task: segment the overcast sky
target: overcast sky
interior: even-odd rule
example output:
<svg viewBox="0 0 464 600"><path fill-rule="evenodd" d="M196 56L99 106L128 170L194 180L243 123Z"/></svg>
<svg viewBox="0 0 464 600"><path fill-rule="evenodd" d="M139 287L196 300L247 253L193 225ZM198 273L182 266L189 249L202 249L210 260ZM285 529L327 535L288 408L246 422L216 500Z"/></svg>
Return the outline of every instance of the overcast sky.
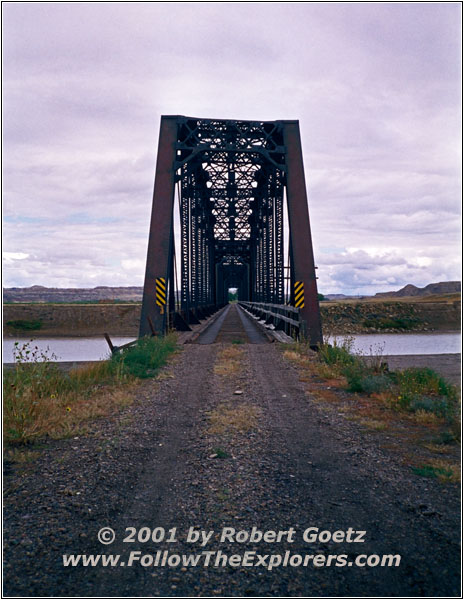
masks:
<svg viewBox="0 0 464 600"><path fill-rule="evenodd" d="M400 288L409 282L421 287L431 282L460 279L460 147L460 75L461 5L457 3L110 3L3 3L3 214L4 286L93 287L97 285L143 285L159 122L162 114L180 114L198 117L264 120L299 119L301 128L313 240L321 293L372 293Z"/></svg>

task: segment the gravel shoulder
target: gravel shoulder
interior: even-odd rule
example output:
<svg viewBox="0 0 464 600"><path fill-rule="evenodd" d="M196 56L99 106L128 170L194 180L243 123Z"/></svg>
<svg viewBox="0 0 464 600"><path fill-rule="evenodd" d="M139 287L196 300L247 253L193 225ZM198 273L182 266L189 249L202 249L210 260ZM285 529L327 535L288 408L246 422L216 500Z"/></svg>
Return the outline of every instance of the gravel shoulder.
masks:
<svg viewBox="0 0 464 600"><path fill-rule="evenodd" d="M308 596L435 596L460 596L460 486L417 477L397 455L384 447L385 434L370 433L335 410L326 410L306 389L296 368L284 360L277 344L186 344L156 380L141 383L134 404L112 418L94 422L89 436L49 442L31 450L30 461L6 463L4 513L4 596L61 597ZM269 571L265 566L155 567L63 567L62 554L120 554L126 560L131 549L154 555L158 550L174 553L198 553L205 549L236 555L252 549L261 554L346 554L351 562L359 554L401 554L399 567L277 567ZM249 531L254 526L263 531L295 529L294 541L241 543L219 540L223 527ZM126 527L177 528L176 543L123 543ZM301 536L309 526L331 531L366 530L363 543L325 541L305 542ZM214 533L206 546L186 542L186 534L191 526ZM97 541L98 530L109 525L116 531L116 542L105 547Z"/></svg>

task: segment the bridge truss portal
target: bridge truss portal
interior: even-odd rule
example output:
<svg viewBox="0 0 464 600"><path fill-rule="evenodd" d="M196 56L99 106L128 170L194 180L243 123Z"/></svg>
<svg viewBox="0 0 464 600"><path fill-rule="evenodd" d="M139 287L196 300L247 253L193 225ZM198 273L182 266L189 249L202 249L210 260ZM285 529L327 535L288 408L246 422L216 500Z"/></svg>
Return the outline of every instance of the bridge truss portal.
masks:
<svg viewBox="0 0 464 600"><path fill-rule="evenodd" d="M161 123L140 330L140 337L154 331L163 332L169 327L185 328L228 302L228 289L237 288L239 300L283 305L287 303L295 305L295 285L298 295L303 283L303 303L299 297L302 334L314 345L322 341L321 327L298 121L246 121L201 119L178 116L162 116Z"/></svg>

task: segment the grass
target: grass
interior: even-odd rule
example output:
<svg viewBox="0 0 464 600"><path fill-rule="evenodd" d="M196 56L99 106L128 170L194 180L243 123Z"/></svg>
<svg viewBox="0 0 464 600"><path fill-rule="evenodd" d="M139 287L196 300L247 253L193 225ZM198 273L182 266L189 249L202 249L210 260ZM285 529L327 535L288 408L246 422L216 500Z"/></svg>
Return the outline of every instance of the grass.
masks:
<svg viewBox="0 0 464 600"><path fill-rule="evenodd" d="M236 344L229 346L227 346L220 351L216 362L214 366L214 373L224 377L228 377L240 372L244 353L244 349L240 347Z"/></svg>
<svg viewBox="0 0 464 600"><path fill-rule="evenodd" d="M300 381L310 384L307 394L324 410L335 410L347 419L376 432L388 432L394 448L407 455L406 460L413 464L418 474L435 478L443 482L455 482L459 480L459 471L457 447L461 437L460 418L460 405L457 388L451 385L431 368L411 368L390 373L380 353L368 357L355 355L349 338L331 345L324 344L318 353L310 351L308 347L301 343L285 349L282 355L299 367ZM434 459L433 455L449 455L447 462ZM417 466L418 456L432 459Z"/></svg>
<svg viewBox="0 0 464 600"><path fill-rule="evenodd" d="M208 433L212 435L221 435L227 433L232 433L236 432L245 433L256 428L260 411L256 406L245 404L240 404L233 406L229 406L225 404L221 404L209 414L209 422Z"/></svg>
<svg viewBox="0 0 464 600"><path fill-rule="evenodd" d="M167 357L176 349L176 339L174 335L170 335L163 338L156 338L146 337L139 339L136 345L126 349L120 353L113 355L111 362L115 371L121 370L126 374L138 378L146 378L155 376L159 367L165 364Z"/></svg>
<svg viewBox="0 0 464 600"><path fill-rule="evenodd" d="M455 483L460 481L460 470L458 466L442 460L435 459L426 464L421 465L417 467L411 467L413 472L417 475L430 478L435 478L444 483Z"/></svg>
<svg viewBox="0 0 464 600"><path fill-rule="evenodd" d="M15 367L4 372L4 440L7 445L22 444L34 441L42 437L61 438L81 432L89 420L110 414L132 402L132 392L139 379L154 376L177 346L173 335L162 338L142 338L134 347L127 349L108 360L79 367L64 374L53 361L57 358L52 354L39 350L31 341L21 346L17 343L14 351Z"/></svg>
<svg viewBox="0 0 464 600"><path fill-rule="evenodd" d="M18 331L23 331L23 332L39 330L42 328L43 323L39 320L31 320L20 319L16 320L11 320L6 322L6 325Z"/></svg>
<svg viewBox="0 0 464 600"><path fill-rule="evenodd" d="M455 386L449 384L438 374L430 368L410 368L390 373L386 364L382 362L381 353L366 358L352 353L352 341L348 338L340 344L322 344L319 353L319 359L331 378L343 376L346 380L346 389L351 392L366 394L370 396L382 394L387 398L392 408L401 411L415 413L420 417L425 413L453 422L459 411L457 390Z"/></svg>

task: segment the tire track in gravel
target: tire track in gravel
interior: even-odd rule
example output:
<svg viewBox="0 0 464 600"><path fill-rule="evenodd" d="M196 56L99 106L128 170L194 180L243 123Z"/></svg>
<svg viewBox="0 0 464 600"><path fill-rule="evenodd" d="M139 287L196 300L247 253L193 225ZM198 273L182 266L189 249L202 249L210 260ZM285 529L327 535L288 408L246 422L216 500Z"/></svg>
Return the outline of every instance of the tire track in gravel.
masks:
<svg viewBox="0 0 464 600"><path fill-rule="evenodd" d="M440 519L420 518L412 508L417 505L417 493L428 507L440 501L422 481L415 482L366 438L359 439L360 432L342 419L335 421L317 407L305 393L296 371L284 362L278 350L271 346L261 347L242 345L244 355L240 372L224 378L212 373L209 396L204 398L205 414L196 437L188 448L188 457L171 490L171 506L166 505L166 526L176 526L184 533L190 525L216 533L207 550L220 550L229 555L252 551L263 555L284 554L287 549L293 554L347 554L351 561L358 554L402 554L402 566L382 569L281 567L268 572L267 568L200 567L184 570L166 568L140 572L127 589L131 594L176 596L209 595L265 596L448 595L459 589L457 536L442 530ZM217 435L210 434L208 415L222 406L255 406L259 418L257 426L246 432L232 431ZM294 542L241 544L219 541L218 534L224 526L249 531L254 526L261 530L285 531L294 526L298 533ZM312 526L331 531L366 530L366 541L360 548L348 543L304 543L300 537L305 528ZM180 542L174 548L156 547L182 553L199 552L201 547ZM209 458L215 445L223 448L230 456L222 460ZM238 387L243 392L238 397L233 394ZM220 351L228 346L214 345ZM154 552L155 548L147 548L143 551Z"/></svg>
<svg viewBox="0 0 464 600"><path fill-rule="evenodd" d="M41 473L48 475L45 484L36 473L9 505L7 532L10 541L20 529L31 538L27 557L22 548L10 544L8 577L10 595L117 597L250 596L447 596L459 593L459 532L456 524L459 499L452 489L414 477L381 450L375 438L333 412L325 412L303 389L297 369L285 362L275 345L238 344L239 369L219 369L225 350L235 345L217 344L211 345L187 345L170 367L176 376L144 385L145 400L126 412L133 420L121 433L115 425L100 423L100 435L112 445L106 459L94 451L99 439L88 438L75 442L59 442L43 460ZM263 567L199 567L63 568L60 562L62 552L127 554L130 549L153 555L157 550L195 554L203 549L197 544L186 544L185 535L190 526L216 532L206 548L232 555L254 550L261 554L305 553L318 554L400 553L403 557L401 567L380 569L280 567L270 571ZM295 543L219 543L219 533L224 526L249 531L254 525L263 531L297 529ZM334 531L352 528L368 531L361 550L348 543L302 543L301 532L311 526ZM122 544L123 530L127 527L178 527L178 542ZM250 427L212 428L213 417L243 408L250 410ZM56 502L55 487L69 484L85 472L89 487L73 502ZM66 518L66 541L41 553L47 545L47 527ZM105 548L94 541L99 527L111 525L117 533L117 542ZM34 490L39 489L53 509L43 517L43 502L33 502ZM65 461L59 467L52 459L66 447ZM227 458L214 457L217 447L226 451ZM36 529L24 525L24 511Z"/></svg>
<svg viewBox="0 0 464 600"><path fill-rule="evenodd" d="M290 468L294 475L291 482L293 507L287 506L297 523L304 523L332 531L354 529L366 530L366 542L359 548L345 544L318 544L321 552L357 554L402 554L401 566L397 568L359 569L353 568L300 571L300 589L307 594L324 590L331 595L338 593L345 595L445 595L458 594L460 572L458 518L460 501L456 494L446 492L440 484L419 479L390 459L372 438L355 425L322 410L306 395L295 370L283 361L275 347L266 347L265 352L249 347L254 379L261 388L261 398L266 399L269 428L273 428L273 442L270 452L274 452L275 465L281 464L283 473ZM445 508L444 495L448 496L452 508L447 518L442 514ZM426 519L419 515L421 506L427 514Z"/></svg>
<svg viewBox="0 0 464 600"><path fill-rule="evenodd" d="M120 517L116 527L118 532L125 532L127 527L133 527L139 530L143 527L163 527L166 532L173 527L178 527L176 513L182 510L182 493L178 499L178 506L174 501L179 482L192 479L192 472L188 472L186 462L200 426L199 421L204 410L205 400L211 395L212 369L217 348L211 345L202 348L193 345L188 347L188 358L184 363L184 369L176 374L176 378L171 387L166 390L162 398L158 398L153 410L163 414L162 420L157 422L157 434L154 451L145 463L139 476L132 500L127 503L127 508ZM151 571L139 566L118 569L117 580L111 570L99 569L99 580L94 591L95 596L112 594L126 596L140 595L158 595ZM123 536L119 536L116 544L111 546L111 553L120 555L125 559L130 550L141 550L143 554L154 553L161 548L170 548L159 544L123 543Z"/></svg>

